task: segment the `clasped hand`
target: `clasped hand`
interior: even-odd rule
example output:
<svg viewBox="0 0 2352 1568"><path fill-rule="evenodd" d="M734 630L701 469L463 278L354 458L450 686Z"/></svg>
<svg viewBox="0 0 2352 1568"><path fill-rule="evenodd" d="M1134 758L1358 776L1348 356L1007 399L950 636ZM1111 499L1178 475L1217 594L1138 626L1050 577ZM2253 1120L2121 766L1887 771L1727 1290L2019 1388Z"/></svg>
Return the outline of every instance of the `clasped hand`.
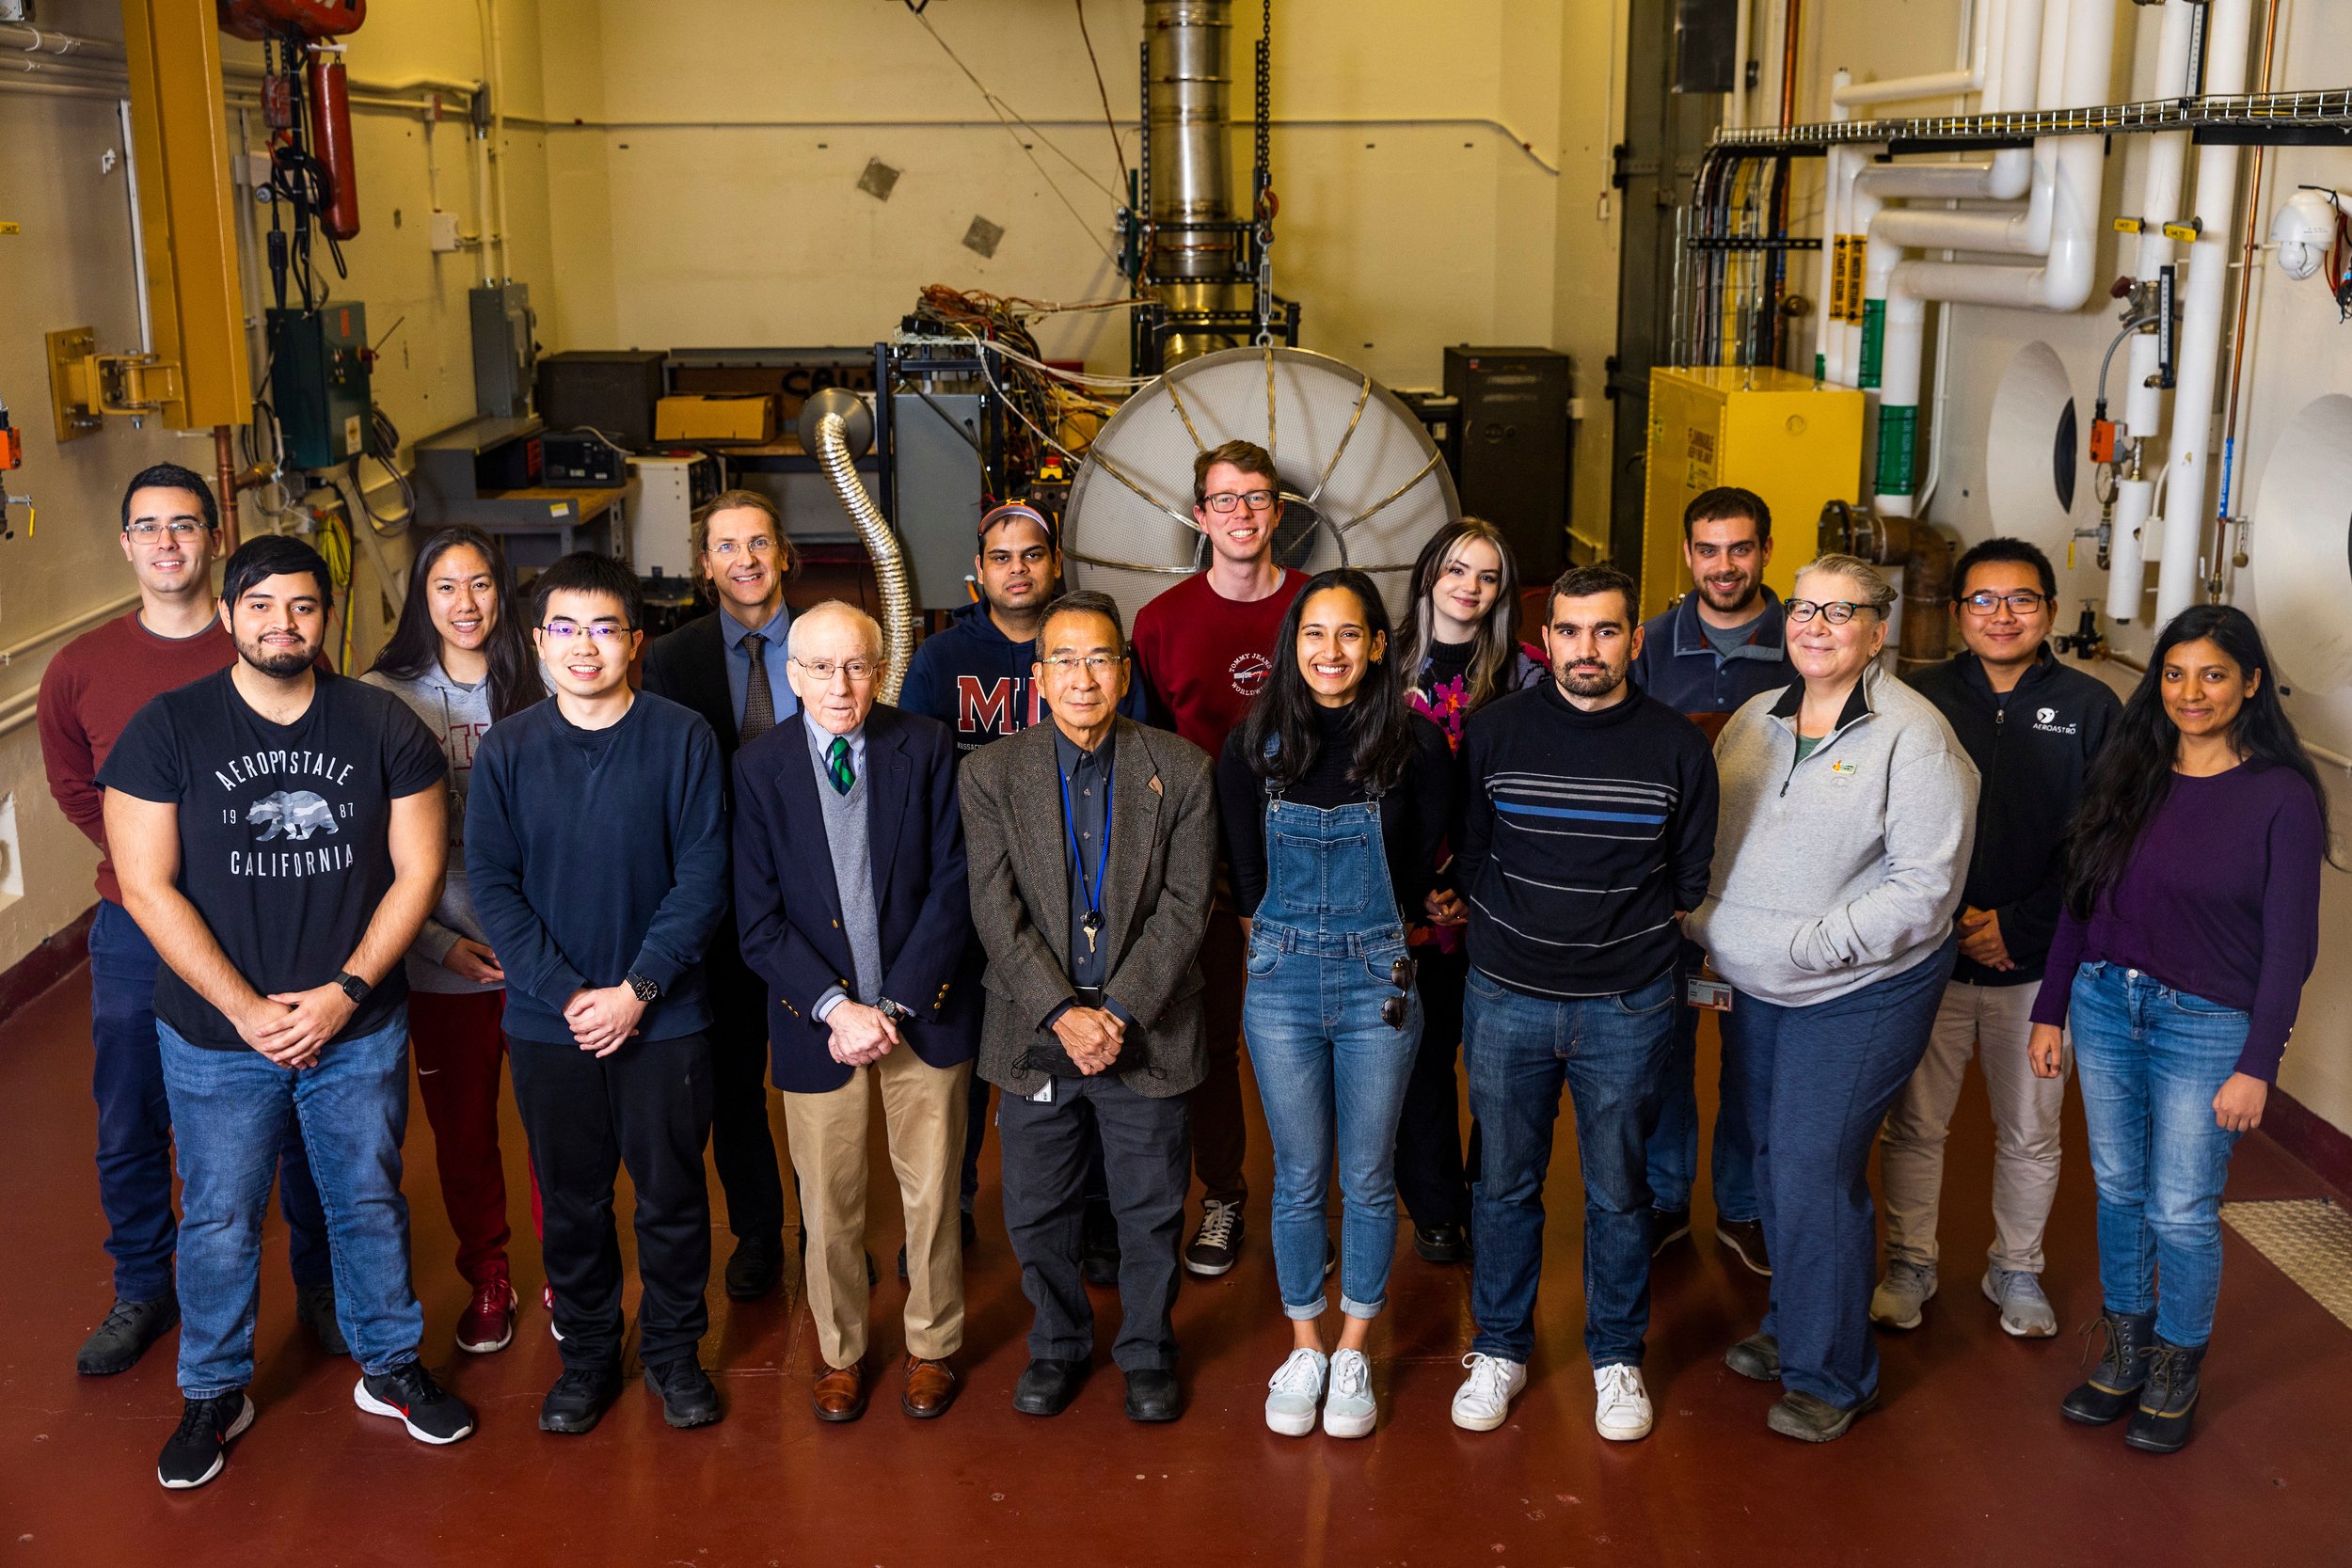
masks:
<svg viewBox="0 0 2352 1568"><path fill-rule="evenodd" d="M645 1005L627 984L598 989L583 989L574 993L564 1007L564 1019L580 1049L601 1058L613 1053L631 1036L637 1033Z"/></svg>
<svg viewBox="0 0 2352 1568"><path fill-rule="evenodd" d="M1123 1043L1124 1023L1106 1009L1073 1006L1055 1020L1052 1026L1067 1054L1084 1076L1097 1075L1115 1064Z"/></svg>
<svg viewBox="0 0 2352 1568"><path fill-rule="evenodd" d="M829 1051L835 1061L853 1068L863 1067L882 1058L899 1040L897 1025L889 1016L878 1008L844 999L831 1009L825 1021L830 1030Z"/></svg>
<svg viewBox="0 0 2352 1568"><path fill-rule="evenodd" d="M314 1066L322 1050L349 1021L358 1006L339 985L331 983L309 990L258 997L239 1027L240 1036L254 1049L280 1067L302 1069Z"/></svg>

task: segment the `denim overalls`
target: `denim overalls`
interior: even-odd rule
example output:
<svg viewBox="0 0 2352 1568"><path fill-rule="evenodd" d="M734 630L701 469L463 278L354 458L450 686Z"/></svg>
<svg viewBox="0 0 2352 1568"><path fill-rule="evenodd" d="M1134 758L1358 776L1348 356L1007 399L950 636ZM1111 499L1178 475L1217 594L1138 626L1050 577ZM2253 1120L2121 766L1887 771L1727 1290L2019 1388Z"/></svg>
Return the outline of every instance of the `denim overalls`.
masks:
<svg viewBox="0 0 2352 1568"><path fill-rule="evenodd" d="M1263 819L1268 884L1252 924L1242 1019L1274 1148L1272 1240L1285 1315L1308 1321L1324 1313L1327 1236L1324 1203L1335 1154L1343 1198L1342 1310L1352 1317L1370 1318L1381 1310L1396 1237L1394 1137L1422 1025L1418 996L1395 984L1395 964L1406 957L1405 928L1388 872L1378 799L1327 809L1289 802L1269 784ZM1383 1003L1402 1001L1401 1026L1382 1018Z"/></svg>

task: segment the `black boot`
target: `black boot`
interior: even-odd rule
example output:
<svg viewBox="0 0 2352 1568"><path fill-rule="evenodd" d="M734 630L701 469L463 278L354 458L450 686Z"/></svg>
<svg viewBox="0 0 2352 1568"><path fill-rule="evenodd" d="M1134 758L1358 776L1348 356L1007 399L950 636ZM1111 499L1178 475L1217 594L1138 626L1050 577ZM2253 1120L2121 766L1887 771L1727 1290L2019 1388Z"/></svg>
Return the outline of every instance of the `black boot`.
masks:
<svg viewBox="0 0 2352 1568"><path fill-rule="evenodd" d="M2088 1381L2074 1389L2062 1402L2062 1414L2069 1419L2087 1424L2108 1425L2131 1408L2148 1376L2147 1361L2153 1348L2153 1313L2127 1314L2106 1311L2084 1332L2088 1336L2104 1327L2107 1336L2105 1351Z"/></svg>
<svg viewBox="0 0 2352 1568"><path fill-rule="evenodd" d="M2188 1442L2200 1389L2200 1369L2206 1346L2181 1346L2157 1338L2149 1358L2146 1382L2124 1437L2127 1445L2143 1451L2165 1453L2176 1452Z"/></svg>

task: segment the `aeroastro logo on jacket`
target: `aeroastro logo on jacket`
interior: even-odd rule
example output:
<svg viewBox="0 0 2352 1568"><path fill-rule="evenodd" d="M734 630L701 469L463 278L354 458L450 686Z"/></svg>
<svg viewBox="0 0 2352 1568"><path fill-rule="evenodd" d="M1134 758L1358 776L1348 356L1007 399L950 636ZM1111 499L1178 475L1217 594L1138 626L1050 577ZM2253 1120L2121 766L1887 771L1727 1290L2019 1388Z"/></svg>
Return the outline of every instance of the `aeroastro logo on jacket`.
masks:
<svg viewBox="0 0 2352 1568"><path fill-rule="evenodd" d="M2074 721L2059 725L2058 709L2051 706L2042 706L2036 710L2035 719L2031 727L2037 731L2056 735L2074 736L2079 733L2079 724Z"/></svg>

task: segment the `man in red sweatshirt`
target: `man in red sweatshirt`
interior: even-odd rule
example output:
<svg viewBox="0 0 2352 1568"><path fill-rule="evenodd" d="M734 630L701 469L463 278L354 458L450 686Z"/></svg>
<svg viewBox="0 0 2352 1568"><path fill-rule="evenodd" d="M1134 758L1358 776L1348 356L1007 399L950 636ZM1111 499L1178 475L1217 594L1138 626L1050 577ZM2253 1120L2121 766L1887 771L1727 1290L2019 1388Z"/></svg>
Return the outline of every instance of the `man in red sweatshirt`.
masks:
<svg viewBox="0 0 2352 1568"><path fill-rule="evenodd" d="M158 959L153 947L126 911L108 851L98 773L133 715L151 698L230 666L237 657L231 639L217 618L210 569L219 540L216 502L200 476L178 465L160 463L132 479L121 504L121 546L138 586L139 606L71 641L51 659L39 689L37 722L50 788L65 816L99 847L98 906L88 938L93 1000L93 1089L99 1110L98 1182L115 1275L115 1305L77 1353L77 1370L87 1376L123 1371L179 1320L172 1273L177 1226L172 1204L172 1140L152 1004ZM333 1355L348 1354L336 1320L331 1267L320 1199L297 1132L283 1152L278 1177L300 1316Z"/></svg>
<svg viewBox="0 0 2352 1568"><path fill-rule="evenodd" d="M1307 580L1306 574L1277 565L1273 551L1283 507L1273 458L1263 448L1238 438L1200 453L1195 461L1194 520L1211 546L1206 569L1163 592L1136 614L1131 644L1137 670L1176 733L1215 757L1268 678L1280 621ZM1209 917L1200 960L1205 983L1206 1077L1189 1095L1195 1170L1204 1188L1203 1222L1184 1252L1184 1267L1196 1275L1222 1275L1237 1260L1247 1188L1243 1170L1246 1138L1239 1074L1242 1001L1247 979L1241 927L1228 894L1221 891Z"/></svg>

